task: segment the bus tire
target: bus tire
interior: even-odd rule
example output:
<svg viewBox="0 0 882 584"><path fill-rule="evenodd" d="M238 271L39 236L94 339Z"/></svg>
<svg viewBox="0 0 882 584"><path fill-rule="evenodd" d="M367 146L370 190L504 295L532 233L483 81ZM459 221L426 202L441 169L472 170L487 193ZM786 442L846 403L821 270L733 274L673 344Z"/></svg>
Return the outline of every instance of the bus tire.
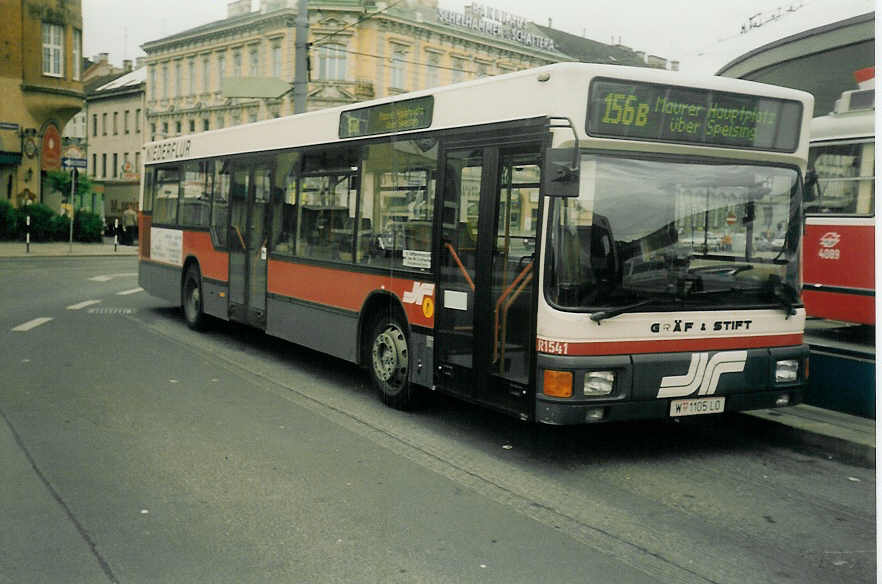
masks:
<svg viewBox="0 0 882 584"><path fill-rule="evenodd" d="M201 330L205 328L207 317L203 310L201 278L198 268L195 264L191 264L188 268L183 279L181 296L182 300L183 312L187 326L194 330Z"/></svg>
<svg viewBox="0 0 882 584"><path fill-rule="evenodd" d="M414 404L413 389L409 381L409 342L406 328L397 317L389 315L383 315L375 321L368 349L368 367L373 383L381 400L387 405L396 409L405 410L410 409Z"/></svg>

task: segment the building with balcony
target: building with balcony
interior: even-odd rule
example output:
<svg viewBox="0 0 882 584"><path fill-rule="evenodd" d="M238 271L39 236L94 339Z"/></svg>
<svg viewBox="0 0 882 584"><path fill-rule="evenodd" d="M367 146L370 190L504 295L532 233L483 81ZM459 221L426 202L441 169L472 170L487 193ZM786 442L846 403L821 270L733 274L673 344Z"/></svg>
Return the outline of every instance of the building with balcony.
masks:
<svg viewBox="0 0 882 584"><path fill-rule="evenodd" d="M30 202L43 202L58 210L61 204L61 194L53 191L46 176L47 172L61 169L62 145L60 130L82 107L84 99L82 77L82 19L81 0L1 0L0 5L0 40L4 41L4 54L0 62L0 154L0 197L17 206Z"/></svg>
<svg viewBox="0 0 882 584"><path fill-rule="evenodd" d="M363 0L310 0L308 5L310 78L307 95L308 111L529 68L560 61L587 61L647 66L641 55L626 47L612 47L535 24L508 12L472 3L461 12L438 8L437 0L415 0L404 3ZM141 45L147 56L146 102L148 139L157 139L293 114L293 93L264 98L226 97L223 86L231 79L258 86L260 79L271 78L294 82L296 0L261 0L259 11L251 11L251 0L229 2L227 18Z"/></svg>

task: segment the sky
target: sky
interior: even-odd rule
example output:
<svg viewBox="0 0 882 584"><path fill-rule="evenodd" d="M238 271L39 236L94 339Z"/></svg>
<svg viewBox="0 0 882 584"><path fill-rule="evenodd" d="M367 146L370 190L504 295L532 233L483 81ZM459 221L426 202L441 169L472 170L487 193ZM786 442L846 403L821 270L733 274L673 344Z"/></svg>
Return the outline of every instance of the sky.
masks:
<svg viewBox="0 0 882 584"><path fill-rule="evenodd" d="M607 43L614 40L634 49L681 62L681 70L712 73L736 56L772 40L810 28L873 10L876 0L630 0L624 2L601 0L484 0L480 4L499 9L543 25L550 19L554 28ZM121 66L123 59L134 59L142 54L140 44L226 17L227 0L82 0L84 27L84 54L90 57L102 52L110 53L110 62ZM471 0L439 0L440 7L461 12ZM753 15L755 22L766 22L745 36L739 32ZM769 20L774 13L784 14L779 20ZM255 10L260 0L252 0Z"/></svg>

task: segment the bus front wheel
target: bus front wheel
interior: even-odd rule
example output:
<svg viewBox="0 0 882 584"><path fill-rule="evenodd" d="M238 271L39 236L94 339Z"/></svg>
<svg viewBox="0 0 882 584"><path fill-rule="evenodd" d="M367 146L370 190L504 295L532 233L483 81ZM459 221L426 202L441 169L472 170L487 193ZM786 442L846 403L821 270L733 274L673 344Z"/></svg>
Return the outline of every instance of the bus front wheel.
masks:
<svg viewBox="0 0 882 584"><path fill-rule="evenodd" d="M196 330L201 330L205 326L206 316L203 310L201 279L198 268L193 264L187 269L182 286L182 301L185 320L189 328Z"/></svg>
<svg viewBox="0 0 882 584"><path fill-rule="evenodd" d="M408 340L405 326L395 317L389 316L377 319L370 339L369 370L373 383L382 401L391 407L404 410L409 409L413 404L412 387L408 381L409 369L409 355Z"/></svg>

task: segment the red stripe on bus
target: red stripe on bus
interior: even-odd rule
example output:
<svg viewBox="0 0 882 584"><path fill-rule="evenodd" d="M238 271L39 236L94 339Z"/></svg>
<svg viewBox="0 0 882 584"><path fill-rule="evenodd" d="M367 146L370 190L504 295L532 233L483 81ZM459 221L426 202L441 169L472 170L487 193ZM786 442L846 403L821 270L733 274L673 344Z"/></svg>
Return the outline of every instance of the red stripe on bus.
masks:
<svg viewBox="0 0 882 584"><path fill-rule="evenodd" d="M359 312L372 292L381 290L391 292L401 300L410 324L430 327L434 327L434 296L429 296L429 302L411 303L403 302L404 293L414 289L415 283L427 281L392 277L387 275L369 274L310 265L270 260L268 272L267 291L272 294L293 298L344 310Z"/></svg>
<svg viewBox="0 0 882 584"><path fill-rule="evenodd" d="M786 334L750 337L712 338L632 341L590 342L566 342L558 341L551 343L558 351L539 351L539 353L573 355L612 355L681 352L691 352L788 346L801 345L803 341L803 334Z"/></svg>
<svg viewBox="0 0 882 584"><path fill-rule="evenodd" d="M183 231L183 257L193 256L198 259L202 277L208 278L224 282L229 281L229 254L225 251L216 251L211 241L210 232L197 232Z"/></svg>

